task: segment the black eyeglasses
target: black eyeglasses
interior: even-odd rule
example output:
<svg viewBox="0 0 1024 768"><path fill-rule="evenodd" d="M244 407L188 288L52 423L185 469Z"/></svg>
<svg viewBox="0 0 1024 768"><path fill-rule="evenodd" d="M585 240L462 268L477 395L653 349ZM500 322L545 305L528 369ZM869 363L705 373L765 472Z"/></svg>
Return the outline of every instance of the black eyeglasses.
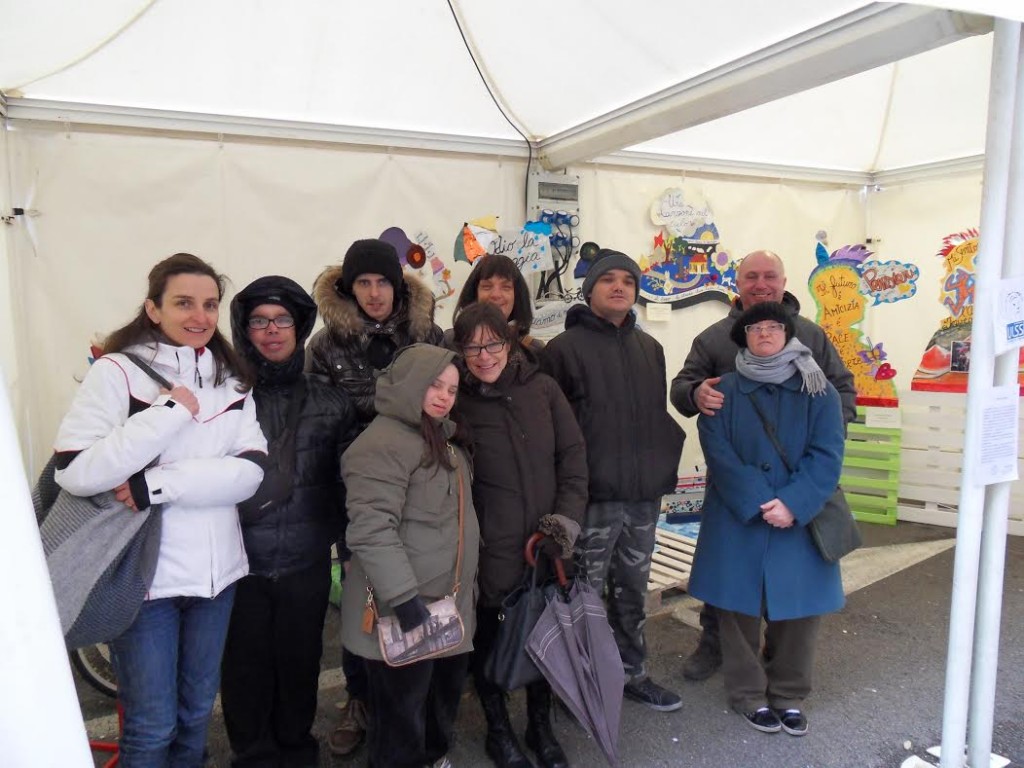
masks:
<svg viewBox="0 0 1024 768"><path fill-rule="evenodd" d="M264 330L272 323L278 328L283 329L292 327L296 324L293 317L289 315L281 315L272 319L261 316L253 316L248 319L247 324L250 329L259 330Z"/></svg>
<svg viewBox="0 0 1024 768"><path fill-rule="evenodd" d="M488 343L484 345L467 345L462 348L463 357L469 358L478 356L484 351L491 355L497 355L506 345L506 341L502 340Z"/></svg>

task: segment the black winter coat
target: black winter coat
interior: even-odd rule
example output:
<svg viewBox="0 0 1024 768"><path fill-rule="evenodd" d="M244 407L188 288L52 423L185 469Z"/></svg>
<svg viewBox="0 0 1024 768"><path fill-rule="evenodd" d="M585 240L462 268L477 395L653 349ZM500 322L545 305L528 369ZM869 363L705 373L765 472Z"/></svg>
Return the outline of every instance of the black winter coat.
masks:
<svg viewBox="0 0 1024 768"><path fill-rule="evenodd" d="M566 319L566 330L547 343L545 362L569 401L585 438L589 469L590 502L654 500L675 489L685 433L667 410L666 362L661 344L637 327L635 314L631 312L620 328L593 313L589 306L578 305L570 309Z"/></svg>
<svg viewBox="0 0 1024 768"><path fill-rule="evenodd" d="M458 420L469 428L474 450L473 500L480 526L481 546L478 579L481 604L494 606L522 580L525 570L524 549L527 539L538 530L541 517L558 513L582 525L587 499L587 465L583 438L570 407L557 384L521 354L514 355L495 384L483 384L464 373L457 404Z"/></svg>
<svg viewBox="0 0 1024 768"><path fill-rule="evenodd" d="M304 353L302 345L315 323L316 308L311 298L295 282L283 277L263 277L251 284L234 298L230 307L234 346L255 370L256 383L253 390L259 422L269 446L268 469L260 489L250 502L239 505L245 545L251 573L273 578L311 567L319 558L329 558L331 545L345 533L345 493L340 471L340 456L354 437L356 424L355 411L347 394L319 376L303 373ZM294 356L282 363L272 363L261 357L247 337L246 324L249 311L269 296L283 299L270 301L287 307L296 321L297 348ZM286 428L291 401L297 396L303 398L294 441L294 467L290 475L292 493L283 500L262 509L262 501L281 495L268 485L280 480L280 470L289 463L281 453L281 437Z"/></svg>

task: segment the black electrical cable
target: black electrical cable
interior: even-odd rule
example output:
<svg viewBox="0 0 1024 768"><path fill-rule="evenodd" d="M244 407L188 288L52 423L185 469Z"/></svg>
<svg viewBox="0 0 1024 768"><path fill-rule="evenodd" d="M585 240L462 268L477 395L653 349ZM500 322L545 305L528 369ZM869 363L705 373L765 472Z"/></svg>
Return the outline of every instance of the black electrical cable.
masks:
<svg viewBox="0 0 1024 768"><path fill-rule="evenodd" d="M524 211L528 203L528 191L530 166L532 165L533 155L532 151L533 147L532 143L518 126L508 116L495 96L474 55L452 4L452 0L447 0L448 6L465 47L490 97L501 114L515 131L522 137L528 148L528 161L526 171L526 177L524 181Z"/></svg>

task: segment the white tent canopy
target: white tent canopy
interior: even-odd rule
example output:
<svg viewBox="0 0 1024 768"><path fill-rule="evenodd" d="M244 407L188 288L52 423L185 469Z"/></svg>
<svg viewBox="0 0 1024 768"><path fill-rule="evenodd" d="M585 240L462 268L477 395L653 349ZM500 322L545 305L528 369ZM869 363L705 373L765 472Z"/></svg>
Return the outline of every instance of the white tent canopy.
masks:
<svg viewBox="0 0 1024 768"><path fill-rule="evenodd" d="M0 86L12 118L291 137L392 146L428 147L514 155L525 154L525 144L488 95L484 78L508 116L551 168L592 160L662 164L686 159L779 165L843 174L867 174L981 155L990 40L991 18L911 4L866 3L861 0L792 0L784 4L734 0L711 4L668 0L489 3L399 1L364 3L311 0L285 4L250 0L150 2L115 0L70 6L60 0L23 4L0 2ZM954 2L955 6L981 12L1022 13L1011 2Z"/></svg>

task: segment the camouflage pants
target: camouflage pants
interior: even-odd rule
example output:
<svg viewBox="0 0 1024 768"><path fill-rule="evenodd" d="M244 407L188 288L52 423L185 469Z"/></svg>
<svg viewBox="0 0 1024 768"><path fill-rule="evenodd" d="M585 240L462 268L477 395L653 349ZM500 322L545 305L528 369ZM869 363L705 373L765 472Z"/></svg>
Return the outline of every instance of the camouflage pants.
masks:
<svg viewBox="0 0 1024 768"><path fill-rule="evenodd" d="M607 585L606 601L609 623L613 631L628 679L645 675L646 646L644 636L646 590L655 540L656 525L661 506L660 499L652 501L622 502L595 502L588 505L583 528L577 542L578 563L595 591L600 594Z"/></svg>

